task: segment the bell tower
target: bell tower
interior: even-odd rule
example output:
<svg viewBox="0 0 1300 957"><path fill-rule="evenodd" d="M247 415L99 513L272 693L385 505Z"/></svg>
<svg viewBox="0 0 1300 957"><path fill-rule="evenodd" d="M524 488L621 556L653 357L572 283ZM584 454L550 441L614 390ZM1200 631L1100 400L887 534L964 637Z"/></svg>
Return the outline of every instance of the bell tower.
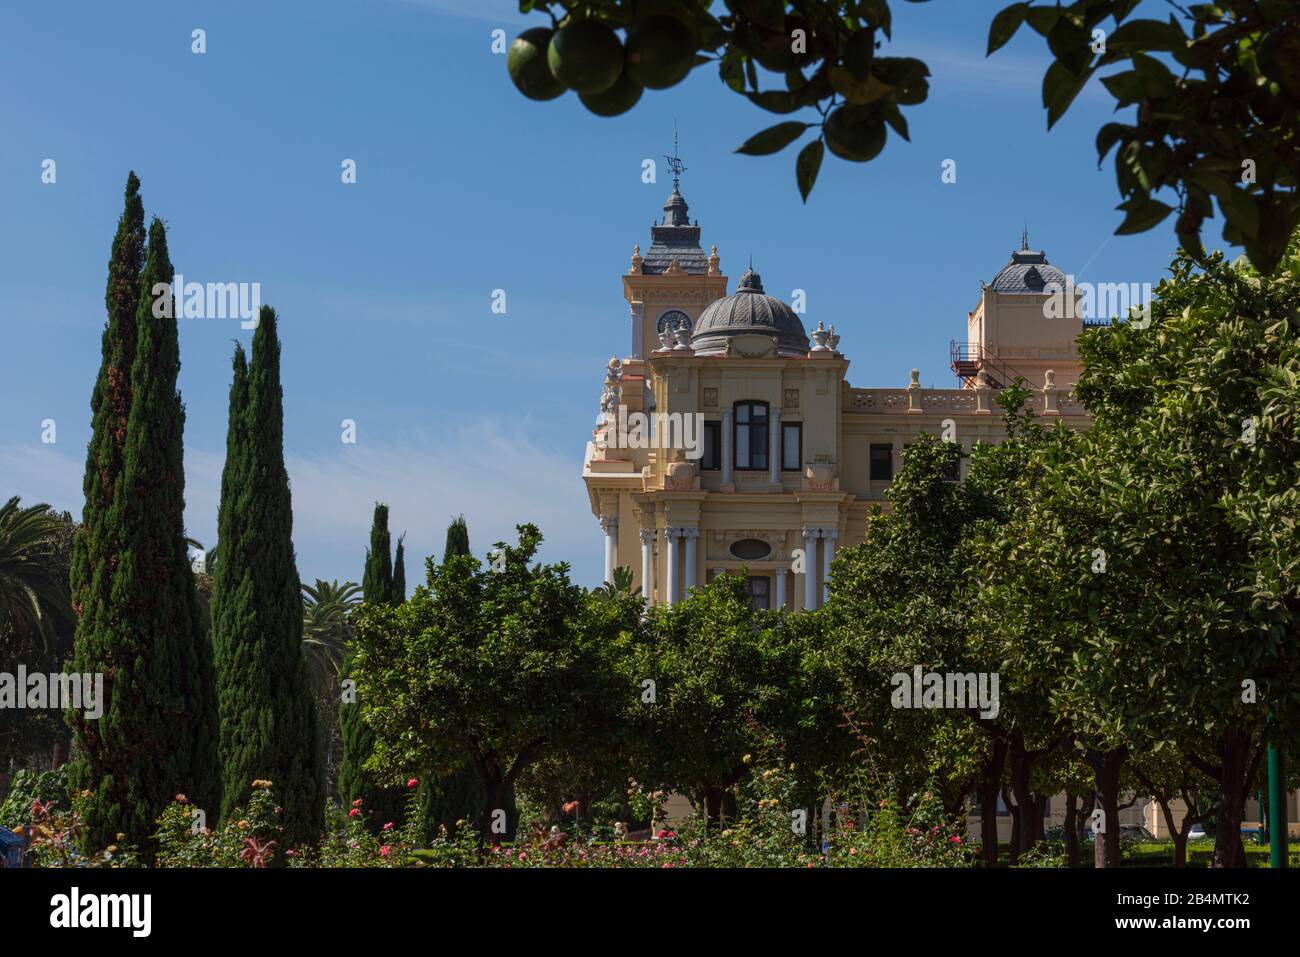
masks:
<svg viewBox="0 0 1300 957"><path fill-rule="evenodd" d="M639 244L635 244L629 270L623 278L624 295L630 306L632 331L631 359L642 359L661 347L661 334L682 329L690 333L706 305L726 294L727 279L721 272L716 246L706 255L700 243L701 227L689 219L689 207L680 190L680 179L686 168L678 155L675 142L674 155L665 157L673 176L673 189L663 207L663 219L652 224L650 247L643 253Z"/></svg>

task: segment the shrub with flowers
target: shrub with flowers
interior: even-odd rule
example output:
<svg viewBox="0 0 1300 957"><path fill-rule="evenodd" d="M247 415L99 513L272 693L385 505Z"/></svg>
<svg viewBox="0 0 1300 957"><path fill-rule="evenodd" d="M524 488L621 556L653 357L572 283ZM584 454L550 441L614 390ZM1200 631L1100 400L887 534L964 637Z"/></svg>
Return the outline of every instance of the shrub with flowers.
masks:
<svg viewBox="0 0 1300 957"><path fill-rule="evenodd" d="M279 855L283 846L282 808L276 804L271 781L252 781L252 791L247 805L238 809L216 829L201 824L195 808L182 793L165 809L159 820L157 866L186 868L203 867L263 868L280 864Z"/></svg>

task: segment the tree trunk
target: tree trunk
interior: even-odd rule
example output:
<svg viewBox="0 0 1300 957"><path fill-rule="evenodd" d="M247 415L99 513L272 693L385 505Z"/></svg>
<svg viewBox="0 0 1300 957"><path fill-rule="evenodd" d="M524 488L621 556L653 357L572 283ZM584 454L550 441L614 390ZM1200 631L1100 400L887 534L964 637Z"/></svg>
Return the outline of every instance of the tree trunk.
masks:
<svg viewBox="0 0 1300 957"><path fill-rule="evenodd" d="M997 738L993 743L993 750L983 770L983 775L980 783L982 860L985 867L996 867L998 862L998 848L997 807L1007 747L1006 742Z"/></svg>
<svg viewBox="0 0 1300 957"><path fill-rule="evenodd" d="M1246 868L1246 859L1241 834L1241 826L1254 767L1251 762L1252 737L1249 732L1233 729L1226 732L1222 738L1220 786L1220 798L1217 815L1215 847L1212 866L1216 868Z"/></svg>
<svg viewBox="0 0 1300 957"><path fill-rule="evenodd" d="M1067 867L1077 867L1080 862L1080 843L1078 833L1079 822L1078 801L1078 796L1071 791L1067 791L1064 821L1062 830L1066 849Z"/></svg>
<svg viewBox="0 0 1300 957"><path fill-rule="evenodd" d="M1075 836L1082 853L1082 845L1085 839L1085 826L1095 806L1096 800L1095 791L1090 791L1081 796L1079 816L1076 821L1075 830Z"/></svg>
<svg viewBox="0 0 1300 957"><path fill-rule="evenodd" d="M1095 835L1094 861L1097 868L1117 868L1121 866L1120 842L1118 812L1119 808L1119 796L1118 792L1120 772L1127 755L1127 748L1122 748L1112 751L1102 752L1089 749L1086 753L1087 759L1094 771L1098 804L1103 812L1103 833Z"/></svg>
<svg viewBox="0 0 1300 957"><path fill-rule="evenodd" d="M509 801L510 787L500 775L484 778L485 804L478 823L482 844L498 845L504 840L510 840Z"/></svg>
<svg viewBox="0 0 1300 957"><path fill-rule="evenodd" d="M53 745L51 757L52 764L51 769L55 770L68 762L70 741L68 737L61 734L56 739Z"/></svg>
<svg viewBox="0 0 1300 957"><path fill-rule="evenodd" d="M1018 840L1016 847L1017 856L1033 847L1042 840L1042 807L1033 795L1030 785L1030 774L1033 764L1033 760L1024 745L1023 735L1018 731L1011 736L1009 757L1011 790L1019 812L1016 816Z"/></svg>
<svg viewBox="0 0 1300 957"><path fill-rule="evenodd" d="M1009 863L1013 866L1019 862L1022 828L1022 816L1020 806L1012 801L1011 796L1004 786L1002 792L1003 800L1009 810L1012 823L1009 847Z"/></svg>

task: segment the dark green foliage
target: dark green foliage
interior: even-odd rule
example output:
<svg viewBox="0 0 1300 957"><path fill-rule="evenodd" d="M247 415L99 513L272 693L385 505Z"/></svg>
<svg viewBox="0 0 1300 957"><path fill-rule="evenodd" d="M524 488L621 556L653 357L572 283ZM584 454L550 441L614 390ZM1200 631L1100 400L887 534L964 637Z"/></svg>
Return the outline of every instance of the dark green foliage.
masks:
<svg viewBox="0 0 1300 957"><path fill-rule="evenodd" d="M486 796L484 786L477 771L467 764L448 774L437 774L426 770L421 774L419 800L421 818L430 837L437 834L439 827L445 827L450 834L455 832L457 822L461 820L472 821L478 816ZM462 514L448 525L443 561L444 567L453 557L470 555L467 523ZM513 814L513 806L507 812Z"/></svg>
<svg viewBox="0 0 1300 957"><path fill-rule="evenodd" d="M371 776L363 767L374 747L374 733L362 720L362 703L359 699L354 702L342 701L339 711L342 751L338 777L338 795L346 807L359 798L362 802L363 813L373 829L400 818L402 797L401 790L376 787ZM387 505L376 502L362 585L364 602L368 605L388 605L394 603L395 586L393 565L391 560ZM352 662L350 654L342 666L341 681L352 678Z"/></svg>
<svg viewBox="0 0 1300 957"><path fill-rule="evenodd" d="M316 840L322 823L323 773L317 718L302 650L302 601L292 542L292 502L283 454L283 418L279 344L275 310L263 306L254 338L251 364L245 371L243 350L236 347L219 527L221 558L214 577L213 630L220 700L223 818L248 801L253 780L272 780L283 807L286 831L295 843Z"/></svg>
<svg viewBox="0 0 1300 957"><path fill-rule="evenodd" d="M404 563L404 536L399 536L394 559L392 595L392 603L401 604L406 599L406 585Z"/></svg>
<svg viewBox="0 0 1300 957"><path fill-rule="evenodd" d="M369 603L390 603L392 593L393 571L388 524L388 506L377 502L374 511L369 549L367 551L364 573L362 582L363 600Z"/></svg>
<svg viewBox="0 0 1300 957"><path fill-rule="evenodd" d="M155 309L154 286L172 282L164 226L156 217L150 228L148 255L139 279L133 325L124 320L132 300L126 289L139 249L136 224L142 214L135 177L128 181L127 205L115 244L109 284L109 327L104 338L104 365L92 404L95 416L86 477L85 537L76 550L72 580L80 621L74 641L73 671L104 674L105 712L99 720L87 720L81 712L67 713L80 751L69 775L73 787L93 792L86 805L87 844L94 849L122 839L146 847L157 815L177 793L185 793L200 806L213 806L219 792L216 762L217 729L211 649L202 636L200 608L187 553L184 529L183 408L176 386L179 369L178 326L163 294ZM129 331L136 335L127 384L123 364L128 353L122 339Z"/></svg>
<svg viewBox="0 0 1300 957"><path fill-rule="evenodd" d="M447 529L446 542L443 560L444 564L456 555L470 555L470 548L466 519L461 515L452 521Z"/></svg>

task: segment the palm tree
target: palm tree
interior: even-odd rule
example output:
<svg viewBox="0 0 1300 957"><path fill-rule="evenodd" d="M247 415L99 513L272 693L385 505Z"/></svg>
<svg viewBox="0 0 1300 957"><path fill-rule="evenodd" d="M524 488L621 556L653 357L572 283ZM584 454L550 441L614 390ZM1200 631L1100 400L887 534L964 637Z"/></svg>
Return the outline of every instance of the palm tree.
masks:
<svg viewBox="0 0 1300 957"><path fill-rule="evenodd" d="M61 529L60 517L44 503L23 508L19 504L20 498L14 495L0 509L0 632L10 630L21 638L38 638L45 652L50 653L57 639L56 631L58 624L70 622L72 618L67 580L62 580L52 571L53 543Z"/></svg>
<svg viewBox="0 0 1300 957"><path fill-rule="evenodd" d="M351 636L350 613L360 600L361 586L352 582L340 583L336 580L329 582L317 579L314 585L303 585L304 603L303 650L309 664L312 683L318 694L328 693L337 677L347 643Z"/></svg>

